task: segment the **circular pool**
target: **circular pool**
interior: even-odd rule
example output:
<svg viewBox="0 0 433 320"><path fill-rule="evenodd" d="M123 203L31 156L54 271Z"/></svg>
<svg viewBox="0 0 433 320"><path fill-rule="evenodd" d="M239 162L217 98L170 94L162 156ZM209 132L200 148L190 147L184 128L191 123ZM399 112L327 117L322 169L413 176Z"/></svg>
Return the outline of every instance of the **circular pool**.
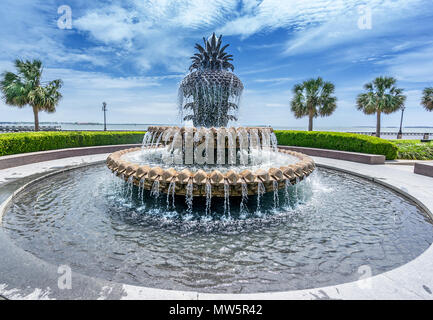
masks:
<svg viewBox="0 0 433 320"><path fill-rule="evenodd" d="M40 258L57 265L67 264L76 272L113 281L149 287L204 292L219 292L236 293L282 291L326 286L357 280L366 266L374 275L393 269L410 261L427 249L433 241L433 226L423 212L413 203L390 190L372 182L333 170L319 168L308 178L288 190L264 194L258 207L256 198L250 196L248 209L240 208L241 200L234 198L230 200L230 211L224 210L224 199L212 199L210 214L202 215L207 203L194 200L193 212L188 211L183 199L173 199L162 194L157 197L117 179L102 163L53 175L31 185L16 196L3 216L3 229L18 246Z"/></svg>

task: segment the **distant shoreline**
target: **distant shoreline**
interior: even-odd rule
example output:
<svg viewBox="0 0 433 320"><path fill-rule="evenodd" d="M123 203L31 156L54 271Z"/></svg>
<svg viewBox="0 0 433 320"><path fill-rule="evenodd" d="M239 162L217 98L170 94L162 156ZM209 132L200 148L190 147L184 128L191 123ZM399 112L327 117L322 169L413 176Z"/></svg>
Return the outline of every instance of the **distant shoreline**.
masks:
<svg viewBox="0 0 433 320"><path fill-rule="evenodd" d="M103 123L83 122L40 122L40 125L61 125L84 126L103 126ZM179 126L179 124L155 123L107 123L107 126ZM316 126L317 131L323 129L329 130L332 129L336 130L337 129L374 129L375 131L375 126L328 126L324 127ZM6 122L2 121L0 125L21 125L32 126L35 124L32 122ZM404 126L403 129L433 129L433 126ZM291 129L295 129L306 130L302 125L302 127L288 126L272 126L271 127L284 129L286 128ZM262 127L267 127L270 125L259 124L241 124L241 126ZM382 129L399 129L399 127L395 126L382 126Z"/></svg>

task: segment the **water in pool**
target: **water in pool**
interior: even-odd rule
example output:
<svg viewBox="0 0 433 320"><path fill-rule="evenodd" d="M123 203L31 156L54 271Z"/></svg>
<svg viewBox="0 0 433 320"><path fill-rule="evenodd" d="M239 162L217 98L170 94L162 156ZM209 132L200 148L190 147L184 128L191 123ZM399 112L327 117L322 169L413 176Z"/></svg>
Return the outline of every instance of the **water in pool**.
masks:
<svg viewBox="0 0 433 320"><path fill-rule="evenodd" d="M184 199L177 197L173 208L173 199L161 193L158 197L128 186L101 164L78 169L56 175L36 184L15 199L3 218L3 229L19 246L40 258L57 265L68 264L75 272L119 282L158 288L212 292L237 293L276 291L312 288L357 280L362 275L358 271L361 266L368 265L374 275L393 269L411 260L423 252L433 241L433 226L417 206L386 188L360 178L331 170L319 168L307 179L288 189L288 201L283 189L276 198L274 193L263 194L259 208L256 197L249 197L247 206L240 210L241 200L230 198L230 210L224 210L224 199L211 199L210 211L205 215L206 200L194 199L193 208L189 211Z"/></svg>

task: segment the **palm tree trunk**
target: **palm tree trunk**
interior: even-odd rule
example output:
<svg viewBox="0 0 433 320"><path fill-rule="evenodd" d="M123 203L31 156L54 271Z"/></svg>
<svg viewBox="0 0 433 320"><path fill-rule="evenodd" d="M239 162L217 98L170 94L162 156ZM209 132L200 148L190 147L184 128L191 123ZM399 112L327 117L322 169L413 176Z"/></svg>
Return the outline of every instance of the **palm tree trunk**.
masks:
<svg viewBox="0 0 433 320"><path fill-rule="evenodd" d="M381 129L381 113L378 109L377 113L377 117L376 132L376 137L379 137L380 139Z"/></svg>
<svg viewBox="0 0 433 320"><path fill-rule="evenodd" d="M309 124L308 131L313 131L313 117L312 112L310 112L309 117Z"/></svg>
<svg viewBox="0 0 433 320"><path fill-rule="evenodd" d="M34 119L35 131L39 131L39 123L38 112L39 112L37 107L36 106L32 106L34 115Z"/></svg>

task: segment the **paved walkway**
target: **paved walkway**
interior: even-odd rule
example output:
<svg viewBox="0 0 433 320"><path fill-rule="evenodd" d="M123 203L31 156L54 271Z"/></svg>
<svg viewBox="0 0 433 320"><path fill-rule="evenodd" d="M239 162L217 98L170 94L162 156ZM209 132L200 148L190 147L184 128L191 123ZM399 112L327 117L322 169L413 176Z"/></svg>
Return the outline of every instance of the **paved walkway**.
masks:
<svg viewBox="0 0 433 320"><path fill-rule="evenodd" d="M0 170L0 185L7 182L28 176L34 174L43 173L60 169L65 167L72 166L80 165L88 163L92 163L98 161L102 161L106 159L109 154L97 154L99 155L81 156L68 158L42 162L38 163L21 166L7 169Z"/></svg>
<svg viewBox="0 0 433 320"><path fill-rule="evenodd" d="M396 160L388 160L387 159L386 164L391 165L407 165L414 166L415 163L426 163L433 164L433 160L414 160L402 159L398 159Z"/></svg>

